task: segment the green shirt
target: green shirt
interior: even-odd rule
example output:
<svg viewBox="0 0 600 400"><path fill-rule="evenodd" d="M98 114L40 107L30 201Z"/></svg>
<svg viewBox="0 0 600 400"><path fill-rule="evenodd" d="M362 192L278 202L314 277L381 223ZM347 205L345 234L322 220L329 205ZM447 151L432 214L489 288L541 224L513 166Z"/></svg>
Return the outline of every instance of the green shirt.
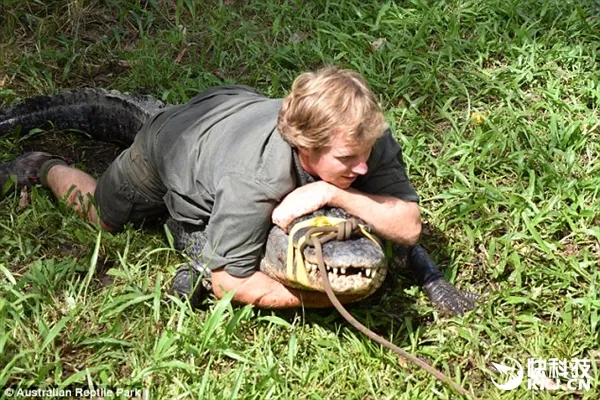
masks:
<svg viewBox="0 0 600 400"><path fill-rule="evenodd" d="M276 127L278 114L283 100L267 98L248 87L238 86L226 86L210 89L185 104L168 109L154 118L149 129L150 157L166 189L164 200L171 217L176 220L197 225L202 230L207 223L207 243L203 251L204 261L213 269L223 268L232 275L242 277L251 275L257 268L271 225L271 214L276 205L298 185L293 162L292 148L281 137ZM367 175L356 180L353 186L363 192L386 194L417 202L417 196L405 175L399 147L389 131L375 146L368 161L369 171Z"/></svg>

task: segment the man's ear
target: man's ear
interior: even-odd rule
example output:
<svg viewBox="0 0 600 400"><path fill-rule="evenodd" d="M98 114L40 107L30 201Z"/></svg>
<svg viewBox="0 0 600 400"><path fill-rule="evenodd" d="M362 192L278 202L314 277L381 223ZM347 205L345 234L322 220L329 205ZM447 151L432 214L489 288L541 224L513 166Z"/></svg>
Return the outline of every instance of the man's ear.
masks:
<svg viewBox="0 0 600 400"><path fill-rule="evenodd" d="M308 156L310 153L311 152L310 149L307 148L302 146L297 146L296 148L299 155Z"/></svg>
<svg viewBox="0 0 600 400"><path fill-rule="evenodd" d="M313 173L311 165L311 159L313 158L314 150L304 147L297 146L297 151L298 157L300 164L300 165L304 171L305 171L309 174Z"/></svg>
<svg viewBox="0 0 600 400"><path fill-rule="evenodd" d="M297 151L299 159L304 169L307 170L308 165L307 165L310 161L314 157L316 150L305 147L299 147L301 146L297 147Z"/></svg>

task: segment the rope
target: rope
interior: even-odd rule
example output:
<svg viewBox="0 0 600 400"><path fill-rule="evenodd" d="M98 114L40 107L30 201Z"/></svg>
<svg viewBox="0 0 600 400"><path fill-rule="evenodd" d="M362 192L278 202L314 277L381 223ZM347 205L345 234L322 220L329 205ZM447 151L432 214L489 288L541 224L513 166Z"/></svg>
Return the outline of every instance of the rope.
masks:
<svg viewBox="0 0 600 400"><path fill-rule="evenodd" d="M409 361L417 365L432 375L439 380L446 383L454 389L458 393L474 400L478 400L477 398L447 376L424 361L414 356L380 336L363 325L358 321L344 308L335 295L328 278L326 269L323 258L322 248L322 244L334 239L339 240L347 240L358 231L358 221L352 218L342 222L335 226L325 226L312 228L303 235L305 239L299 248L301 252L307 246L311 246L315 248L319 270L325 291L332 304L343 317L353 326L368 337L378 343L390 349L397 354Z"/></svg>

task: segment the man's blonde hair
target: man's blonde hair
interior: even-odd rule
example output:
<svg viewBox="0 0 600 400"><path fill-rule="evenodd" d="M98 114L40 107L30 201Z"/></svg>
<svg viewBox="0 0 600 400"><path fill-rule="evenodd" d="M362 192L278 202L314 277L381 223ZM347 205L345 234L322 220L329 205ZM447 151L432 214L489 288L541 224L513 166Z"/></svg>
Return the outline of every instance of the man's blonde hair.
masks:
<svg viewBox="0 0 600 400"><path fill-rule="evenodd" d="M304 73L297 77L292 86L291 92L284 100L278 118L278 129L283 138L292 146L318 150L330 145L331 140L338 131L346 133L348 140L360 142L374 141L383 135L388 126L383 117L381 109L374 94L365 81L358 73L348 70L342 70L335 67L327 67L315 72Z"/></svg>

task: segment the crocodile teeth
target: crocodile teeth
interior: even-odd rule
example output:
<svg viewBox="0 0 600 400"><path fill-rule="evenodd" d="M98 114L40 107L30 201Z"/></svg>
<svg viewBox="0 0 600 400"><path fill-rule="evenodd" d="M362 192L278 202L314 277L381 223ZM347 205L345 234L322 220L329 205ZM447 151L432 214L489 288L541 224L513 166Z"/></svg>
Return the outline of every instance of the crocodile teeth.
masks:
<svg viewBox="0 0 600 400"><path fill-rule="evenodd" d="M346 268L340 268L341 273L344 274L346 273Z"/></svg>
<svg viewBox="0 0 600 400"><path fill-rule="evenodd" d="M334 275L335 273L337 276L338 272L338 268L333 268Z"/></svg>
<svg viewBox="0 0 600 400"><path fill-rule="evenodd" d="M365 275L366 277L370 277L371 275L371 271L370 269L366 269L365 271Z"/></svg>

